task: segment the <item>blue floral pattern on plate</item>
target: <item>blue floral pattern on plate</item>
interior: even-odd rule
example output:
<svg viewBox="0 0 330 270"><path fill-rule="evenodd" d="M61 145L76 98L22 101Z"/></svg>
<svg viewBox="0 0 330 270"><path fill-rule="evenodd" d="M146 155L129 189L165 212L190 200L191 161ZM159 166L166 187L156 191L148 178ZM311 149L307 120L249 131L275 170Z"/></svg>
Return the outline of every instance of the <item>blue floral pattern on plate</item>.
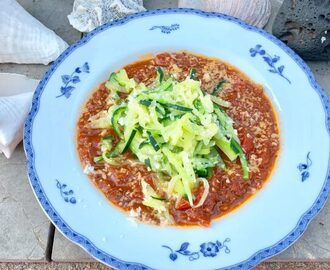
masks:
<svg viewBox="0 0 330 270"><path fill-rule="evenodd" d="M60 191L61 196L64 200L65 202L73 204L76 204L76 198L73 196L74 192L72 189L68 189L66 184L62 184L59 180L56 179L56 186Z"/></svg>
<svg viewBox="0 0 330 270"><path fill-rule="evenodd" d="M280 59L280 58L281 57L276 55L272 56L265 51L260 44L258 44L254 47L256 48L252 48L249 50L251 58L252 57L256 57L254 56L258 55L262 56L263 60L267 63L270 68L267 70L272 73L277 74L286 80L291 84L291 82L283 73L285 67L284 65L276 66Z"/></svg>
<svg viewBox="0 0 330 270"><path fill-rule="evenodd" d="M200 255L203 255L205 257L213 257L217 256L219 252L223 249L226 254L230 253L230 249L227 245L228 242L230 242L230 238L226 238L223 242L221 242L217 240L214 242L206 242L201 244L200 246L200 250L191 252L193 251L188 250L188 248L190 244L189 242L185 242L181 244L180 249L176 250L174 250L170 247L166 245L161 246L163 247L170 250L170 253L169 258L173 261L177 260L178 256L178 254L188 257L190 261L196 260L200 258Z"/></svg>
<svg viewBox="0 0 330 270"><path fill-rule="evenodd" d="M312 161L310 157L310 153L309 151L306 157L306 163L300 163L297 167L301 174L301 181L304 182L308 177L309 179L310 174L309 169L311 167L312 163Z"/></svg>
<svg viewBox="0 0 330 270"><path fill-rule="evenodd" d="M80 78L78 74L83 73L89 73L90 67L89 69L89 65L86 61L81 67L77 67L71 75L62 75L61 78L64 85L63 86L62 85L60 90L61 94L55 97L58 98L64 95L67 99L68 98L70 97L72 92L75 88L75 86L74 85L80 82Z"/></svg>
<svg viewBox="0 0 330 270"><path fill-rule="evenodd" d="M149 29L150 30L161 29L161 32L165 34L169 34L173 31L177 30L181 27L180 26L179 24L173 24L169 26L154 26Z"/></svg>

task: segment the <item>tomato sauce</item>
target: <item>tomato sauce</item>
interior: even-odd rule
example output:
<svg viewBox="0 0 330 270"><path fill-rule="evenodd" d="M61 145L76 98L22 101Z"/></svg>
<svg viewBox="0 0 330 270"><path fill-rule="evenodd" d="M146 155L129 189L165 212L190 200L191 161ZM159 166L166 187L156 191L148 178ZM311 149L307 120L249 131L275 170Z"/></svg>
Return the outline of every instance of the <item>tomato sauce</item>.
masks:
<svg viewBox="0 0 330 270"><path fill-rule="evenodd" d="M170 204L169 211L173 218L175 225L194 225L209 226L212 220L228 213L240 205L259 190L269 178L275 164L280 149L279 134L279 128L274 110L262 87L252 82L239 70L217 59L200 56L184 52L176 53L162 53L150 58L128 65L124 67L129 77L148 85L155 79L157 66L161 66L164 70L166 75L170 75L179 80L183 80L188 74L191 68L195 68L197 79L201 80L203 90L211 93L221 79L226 82L218 95L223 99L232 103L226 112L234 121L234 125L249 163L250 173L250 179L246 181L242 176L242 169L239 161L230 162L223 156L226 166L225 171L215 167L212 176L208 179L210 187L208 196L202 206L192 209L185 200ZM119 141L112 129L95 129L90 126L90 118L108 108L107 101L109 92L102 83L92 94L84 106L77 124L77 148L80 159L86 173L96 186L106 197L109 201L123 210L130 212L132 217L153 224L161 224L152 209L142 204L143 198L140 179L142 178L154 187L155 175L147 169L144 164L138 163L131 152L124 153L121 164L115 165L94 162L94 157L101 154L99 142L103 136L112 135L115 139L114 143ZM202 188L195 188L194 193L197 198L203 192Z"/></svg>

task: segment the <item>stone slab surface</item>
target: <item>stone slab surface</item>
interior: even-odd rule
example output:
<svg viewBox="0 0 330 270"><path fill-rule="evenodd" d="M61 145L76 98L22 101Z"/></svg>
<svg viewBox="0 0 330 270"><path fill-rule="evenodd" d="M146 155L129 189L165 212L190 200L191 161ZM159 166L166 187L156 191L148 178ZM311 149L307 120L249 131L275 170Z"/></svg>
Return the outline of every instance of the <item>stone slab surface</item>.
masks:
<svg viewBox="0 0 330 270"><path fill-rule="evenodd" d="M16 150L10 160L7 160L4 155L0 155L0 261L11 261L15 260L24 261L41 261L45 260L45 254L47 243L50 223L42 211L33 194L26 175L26 161L22 145L20 145Z"/></svg>
<svg viewBox="0 0 330 270"><path fill-rule="evenodd" d="M51 260L57 262L93 262L94 260L87 252L80 247L74 244L66 238L56 229L54 237L53 247Z"/></svg>
<svg viewBox="0 0 330 270"><path fill-rule="evenodd" d="M52 30L70 45L81 38L81 33L73 28L68 21L67 16L71 13L74 0L55 0L17 0L29 13L41 22L47 27Z"/></svg>
<svg viewBox="0 0 330 270"><path fill-rule="evenodd" d="M147 9L165 8L169 8L170 7L174 8L178 6L178 0L143 0L144 6Z"/></svg>
<svg viewBox="0 0 330 270"><path fill-rule="evenodd" d="M22 65L14 64L0 64L0 73L13 73L22 74L34 79L41 79L43 75L46 71L48 67L49 66L42 65L32 64L34 65L20 64Z"/></svg>
<svg viewBox="0 0 330 270"><path fill-rule="evenodd" d="M26 173L26 161L22 145L20 145L16 150L12 158L8 160L2 155L0 155L0 261L45 261L50 223L42 211L31 190ZM67 42L70 44L80 39L81 34L71 27L66 17L71 12L73 0L18 0L19 3L32 15L42 22L44 25L53 30ZM44 65L28 65L6 64L0 64L0 72L18 73L27 75L32 78L40 79L48 67Z"/></svg>

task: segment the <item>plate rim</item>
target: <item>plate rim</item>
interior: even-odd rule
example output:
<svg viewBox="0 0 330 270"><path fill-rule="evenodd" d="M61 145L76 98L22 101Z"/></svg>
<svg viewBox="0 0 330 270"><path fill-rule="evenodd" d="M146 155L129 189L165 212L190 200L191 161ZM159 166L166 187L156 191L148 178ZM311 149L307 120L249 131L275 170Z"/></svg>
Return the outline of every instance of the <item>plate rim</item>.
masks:
<svg viewBox="0 0 330 270"><path fill-rule="evenodd" d="M291 49L281 41L266 31L250 25L236 18L216 12L207 12L196 9L188 8L165 8L145 11L136 13L119 20L104 24L96 28L81 39L66 49L53 63L49 68L38 85L33 96L31 109L25 122L24 128L23 139L24 149L27 160L27 169L29 181L32 189L41 207L45 213L58 230L68 239L81 247L97 260L110 266L120 269L153 269L146 265L135 262L127 262L119 259L103 251L95 246L87 237L80 234L73 230L60 216L52 205L43 189L36 172L34 161L34 153L32 141L32 131L34 119L39 109L41 95L47 84L51 76L64 60L77 48L81 47L93 38L97 34L115 26L119 26L138 18L163 14L175 14L179 13L196 15L207 18L209 17L232 22L242 27L243 29L258 33L272 42L284 50L291 59L303 70L309 81L310 85L319 95L325 114L325 126L330 138L330 103L325 91L318 84L312 72L305 62ZM234 269L239 268L250 269L265 260L285 250L297 240L306 230L310 222L319 212L323 207L328 197L330 189L330 160L329 158L326 176L321 191L311 207L301 216L296 225L286 236L273 245L260 250L256 252L247 259L236 264L218 269Z"/></svg>

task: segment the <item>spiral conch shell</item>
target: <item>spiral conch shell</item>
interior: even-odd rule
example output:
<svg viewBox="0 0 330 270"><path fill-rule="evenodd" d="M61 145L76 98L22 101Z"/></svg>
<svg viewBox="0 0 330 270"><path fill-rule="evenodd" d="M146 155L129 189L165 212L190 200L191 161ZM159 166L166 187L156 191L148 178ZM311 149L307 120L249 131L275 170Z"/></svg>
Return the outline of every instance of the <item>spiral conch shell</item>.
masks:
<svg viewBox="0 0 330 270"><path fill-rule="evenodd" d="M47 28L30 14L14 0L0 0L1 4L0 13L0 63L6 63L47 64L57 58L64 50L68 45L51 30Z"/></svg>
<svg viewBox="0 0 330 270"><path fill-rule="evenodd" d="M179 7L186 7L200 9L205 11L209 11L222 13L228 15L239 18L249 24L262 28L267 22L271 14L271 5L270 0L202 0L179 0Z"/></svg>

